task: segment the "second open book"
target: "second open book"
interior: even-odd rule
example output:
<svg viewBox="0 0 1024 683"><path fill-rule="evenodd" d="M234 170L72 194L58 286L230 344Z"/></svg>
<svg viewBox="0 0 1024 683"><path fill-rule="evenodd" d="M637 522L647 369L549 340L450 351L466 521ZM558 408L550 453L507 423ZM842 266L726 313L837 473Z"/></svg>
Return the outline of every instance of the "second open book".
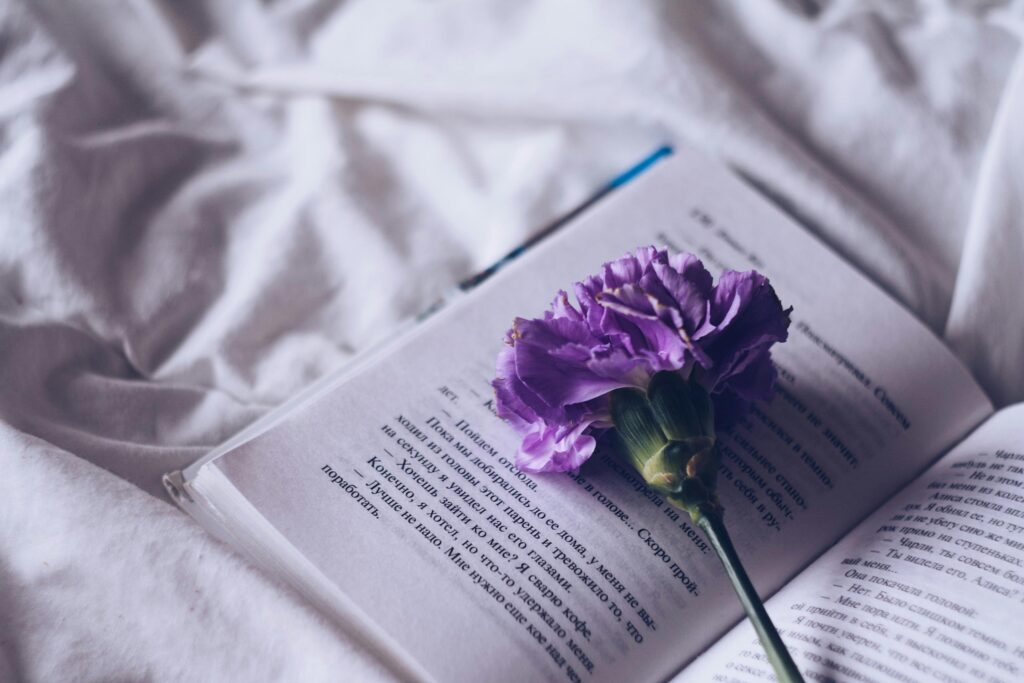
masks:
<svg viewBox="0 0 1024 683"><path fill-rule="evenodd" d="M684 515L651 493L614 455L600 452L576 475L527 476L513 466L518 436L493 413L493 362L513 316L539 316L556 292L637 246L651 244L697 253L711 271L757 269L770 277L784 304L794 306L790 340L773 351L780 375L778 395L722 438L720 492L729 527L750 574L772 614L808 678L850 680L1015 680L1024 668L1024 633L1006 626L1024 617L1024 408L996 412L956 357L909 313L716 162L687 151L673 156L592 208L475 290L343 375L334 376L169 481L179 500L201 522L289 581L387 657L402 676L439 681L562 681L763 680L771 676L752 631L741 619L742 610L705 540Z"/></svg>

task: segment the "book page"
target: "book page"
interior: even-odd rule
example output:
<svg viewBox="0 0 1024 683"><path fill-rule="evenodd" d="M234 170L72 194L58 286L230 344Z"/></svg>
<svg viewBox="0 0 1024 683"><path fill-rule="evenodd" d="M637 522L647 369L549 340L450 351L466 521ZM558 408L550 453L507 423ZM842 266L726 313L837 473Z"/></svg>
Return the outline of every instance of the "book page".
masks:
<svg viewBox="0 0 1024 683"><path fill-rule="evenodd" d="M721 494L734 537L760 591L774 590L990 412L990 405L957 361L918 322L722 167L688 151L658 165L494 276L461 302L428 321L387 357L214 463L293 545L440 681L662 681L739 619L740 610L706 541L684 516L653 494L614 455L599 454L576 475L524 475L513 466L518 437L495 415L490 382L505 330L515 316L539 316L558 291L640 244L661 244L698 253L711 270L757 268L770 276L784 303L794 305L791 341L777 348L781 392L723 439Z"/></svg>
<svg viewBox="0 0 1024 683"><path fill-rule="evenodd" d="M930 681L1007 683L1024 679L1024 410L1024 404L998 413L788 585L767 606L808 681ZM744 622L675 680L749 682L771 680L770 670L751 627Z"/></svg>

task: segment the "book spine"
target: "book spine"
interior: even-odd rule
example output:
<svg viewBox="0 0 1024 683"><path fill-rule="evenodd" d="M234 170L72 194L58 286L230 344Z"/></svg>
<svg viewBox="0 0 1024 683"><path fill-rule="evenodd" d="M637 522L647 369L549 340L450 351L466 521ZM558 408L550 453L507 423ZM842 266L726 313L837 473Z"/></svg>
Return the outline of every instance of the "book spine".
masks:
<svg viewBox="0 0 1024 683"><path fill-rule="evenodd" d="M190 516L204 529L220 540L232 545L236 541L227 530L220 514L215 507L194 489L181 470L176 470L163 475L162 482L172 501L182 510Z"/></svg>
<svg viewBox="0 0 1024 683"><path fill-rule="evenodd" d="M162 482L165 489L173 501L181 507L183 507L183 499L189 503L195 503L185 488L185 480L180 470L176 470L163 475Z"/></svg>

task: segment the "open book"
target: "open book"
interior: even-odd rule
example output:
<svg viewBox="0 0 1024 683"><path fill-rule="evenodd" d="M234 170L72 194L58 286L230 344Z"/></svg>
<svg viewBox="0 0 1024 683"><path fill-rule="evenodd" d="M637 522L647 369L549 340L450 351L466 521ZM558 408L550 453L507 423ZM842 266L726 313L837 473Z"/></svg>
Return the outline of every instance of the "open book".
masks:
<svg viewBox="0 0 1024 683"><path fill-rule="evenodd" d="M539 316L556 292L638 245L654 244L697 253L712 271L755 268L769 276L784 303L794 307L790 340L773 351L779 371L778 395L720 438L722 462L719 488L731 532L747 569L808 680L1021 680L1024 672L1024 406L997 412L958 360L910 314L717 162L683 150L605 198L472 291L343 374L327 379L183 472L167 476L169 488L183 507L209 528L288 581L382 654L406 678L442 681L758 681L772 678L769 667L712 550L688 518L653 494L616 456L600 452L575 475L524 475L512 464L519 437L495 415L491 386L495 358L513 316Z"/></svg>

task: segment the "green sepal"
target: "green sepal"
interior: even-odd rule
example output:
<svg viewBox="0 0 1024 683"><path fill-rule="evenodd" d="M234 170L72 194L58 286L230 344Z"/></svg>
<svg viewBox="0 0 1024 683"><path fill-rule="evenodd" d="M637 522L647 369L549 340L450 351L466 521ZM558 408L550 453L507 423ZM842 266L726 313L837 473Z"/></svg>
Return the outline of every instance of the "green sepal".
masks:
<svg viewBox="0 0 1024 683"><path fill-rule="evenodd" d="M642 473L646 463L660 451L667 441L657 422L645 393L635 388L622 388L611 391L610 400L612 420L625 453L637 470Z"/></svg>
<svg viewBox="0 0 1024 683"><path fill-rule="evenodd" d="M646 392L631 387L611 391L610 402L616 446L651 488L666 496L670 502L694 514L699 506L717 502L714 492L719 464L719 457L715 439L713 408L708 394L698 383L686 380L677 372L664 371L654 374Z"/></svg>
<svg viewBox="0 0 1024 683"><path fill-rule="evenodd" d="M678 372L663 371L657 373L652 377L647 393L651 408L660 427L669 439L680 441L697 436L714 437L714 419L713 408L709 395L699 383L684 379Z"/></svg>
<svg viewBox="0 0 1024 683"><path fill-rule="evenodd" d="M686 475L687 465L694 456L709 447L709 442L704 436L695 439L677 440L668 442L652 457L646 461L641 469L641 473L646 483L653 488L665 494L674 494L680 491Z"/></svg>

